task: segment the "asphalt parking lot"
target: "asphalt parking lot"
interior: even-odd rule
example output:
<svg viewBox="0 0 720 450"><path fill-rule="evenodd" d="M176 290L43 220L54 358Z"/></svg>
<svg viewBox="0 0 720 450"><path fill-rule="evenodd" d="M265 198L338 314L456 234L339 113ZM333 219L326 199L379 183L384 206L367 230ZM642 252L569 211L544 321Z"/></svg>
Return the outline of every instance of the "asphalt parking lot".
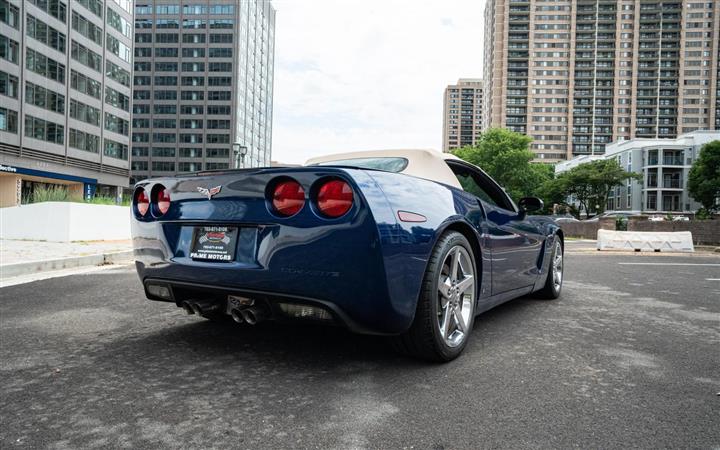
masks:
<svg viewBox="0 0 720 450"><path fill-rule="evenodd" d="M720 256L674 256L598 254L575 242L566 255L566 282L561 300L516 299L479 317L464 356L448 365L429 364L394 355L382 338L351 335L341 329L263 324L256 327L214 324L183 313L172 305L145 301L134 271L127 267L0 288L0 448L73 448L230 447L277 448L614 448L643 447L720 448Z"/></svg>

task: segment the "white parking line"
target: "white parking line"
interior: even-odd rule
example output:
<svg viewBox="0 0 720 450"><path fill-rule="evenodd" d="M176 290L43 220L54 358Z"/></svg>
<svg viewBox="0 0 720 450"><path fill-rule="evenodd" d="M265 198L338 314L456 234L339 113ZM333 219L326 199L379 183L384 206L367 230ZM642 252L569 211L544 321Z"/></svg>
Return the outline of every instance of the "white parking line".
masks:
<svg viewBox="0 0 720 450"><path fill-rule="evenodd" d="M661 266L715 266L720 267L720 264L702 263L639 263L641 262L633 263L626 263L620 262L619 265L638 265Z"/></svg>

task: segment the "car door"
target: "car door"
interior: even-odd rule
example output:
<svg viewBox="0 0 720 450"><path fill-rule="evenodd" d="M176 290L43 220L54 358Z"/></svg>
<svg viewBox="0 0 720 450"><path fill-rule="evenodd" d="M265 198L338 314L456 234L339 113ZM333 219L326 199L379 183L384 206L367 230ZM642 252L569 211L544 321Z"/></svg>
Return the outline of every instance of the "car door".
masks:
<svg viewBox="0 0 720 450"><path fill-rule="evenodd" d="M486 174L473 166L463 162L453 160L448 163L465 191L475 195L485 211L487 228L483 236L485 247L490 249L490 257L492 268L492 295L533 285L538 277L537 263L542 247L543 239L539 229L527 219L525 213L520 211L499 185Z"/></svg>

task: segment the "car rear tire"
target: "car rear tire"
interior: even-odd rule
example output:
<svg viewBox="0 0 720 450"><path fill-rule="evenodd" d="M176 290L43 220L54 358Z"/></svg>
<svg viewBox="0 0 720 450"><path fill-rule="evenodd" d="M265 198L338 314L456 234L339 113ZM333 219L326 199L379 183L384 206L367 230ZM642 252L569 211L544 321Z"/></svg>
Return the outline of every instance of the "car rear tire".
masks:
<svg viewBox="0 0 720 450"><path fill-rule="evenodd" d="M562 288L564 264L563 256L564 256L562 240L557 236L554 237L553 248L545 284L541 290L537 291L535 295L542 299L550 300L557 299L560 295Z"/></svg>
<svg viewBox="0 0 720 450"><path fill-rule="evenodd" d="M451 361L461 354L466 345L474 323L475 306L479 284L477 277L477 267L471 245L461 233L451 231L442 235L432 252L424 277L421 292L413 322L408 330L401 335L393 338L393 347L400 352L431 361L444 362Z"/></svg>

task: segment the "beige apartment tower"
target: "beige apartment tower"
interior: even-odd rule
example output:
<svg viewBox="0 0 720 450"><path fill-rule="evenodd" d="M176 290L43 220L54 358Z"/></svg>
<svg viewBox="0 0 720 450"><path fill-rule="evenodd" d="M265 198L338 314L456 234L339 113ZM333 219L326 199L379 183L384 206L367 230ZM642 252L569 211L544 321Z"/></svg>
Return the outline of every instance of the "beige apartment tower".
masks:
<svg viewBox="0 0 720 450"><path fill-rule="evenodd" d="M603 154L606 144L622 139L643 138L674 138L683 133L720 128L719 103L720 1L664 0L487 0L485 14L484 80L486 93L483 110L483 122L486 127L499 126L530 135L533 139L532 149L541 161L556 162L580 155Z"/></svg>
<svg viewBox="0 0 720 450"><path fill-rule="evenodd" d="M483 79L459 79L456 84L448 85L444 94L443 135L443 151L448 152L454 149L475 144L481 133L482 129L483 95Z"/></svg>

